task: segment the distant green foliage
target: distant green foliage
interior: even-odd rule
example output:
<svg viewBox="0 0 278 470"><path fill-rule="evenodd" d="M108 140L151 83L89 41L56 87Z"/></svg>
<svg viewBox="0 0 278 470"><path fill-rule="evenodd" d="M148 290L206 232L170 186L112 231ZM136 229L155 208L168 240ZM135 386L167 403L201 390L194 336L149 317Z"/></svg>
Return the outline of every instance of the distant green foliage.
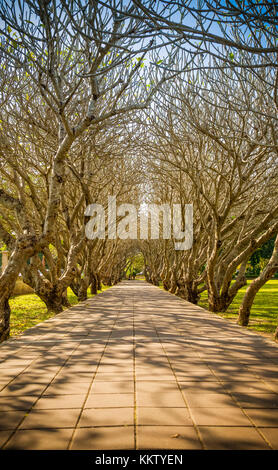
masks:
<svg viewBox="0 0 278 470"><path fill-rule="evenodd" d="M144 258L142 253L137 253L137 254L129 258L128 258L126 266L126 275L127 277L131 276L135 276L139 273L143 271L144 267Z"/></svg>
<svg viewBox="0 0 278 470"><path fill-rule="evenodd" d="M254 252L250 259L247 267L246 274L252 276L258 276L267 264L269 259L270 259L273 251L275 239L276 237L274 236L267 242L264 245Z"/></svg>

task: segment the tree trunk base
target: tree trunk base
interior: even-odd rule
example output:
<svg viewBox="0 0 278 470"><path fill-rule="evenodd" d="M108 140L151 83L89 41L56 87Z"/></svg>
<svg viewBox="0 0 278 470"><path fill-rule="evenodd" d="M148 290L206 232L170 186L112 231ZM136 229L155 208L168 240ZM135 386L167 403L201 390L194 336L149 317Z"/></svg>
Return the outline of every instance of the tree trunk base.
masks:
<svg viewBox="0 0 278 470"><path fill-rule="evenodd" d="M250 310L246 309L244 309L240 308L238 321L236 322L241 326L248 326L249 322L250 314Z"/></svg>
<svg viewBox="0 0 278 470"><path fill-rule="evenodd" d="M10 316L11 312L8 299L5 299L0 309L1 314L0 325L0 342L2 342L8 339L10 335Z"/></svg>
<svg viewBox="0 0 278 470"><path fill-rule="evenodd" d="M84 292L85 293L80 293L78 296L78 300L79 302L86 301L88 299L87 292L86 293Z"/></svg>
<svg viewBox="0 0 278 470"><path fill-rule="evenodd" d="M55 293L50 293L46 297L45 293L43 296L38 293L37 293L46 305L48 313L54 313L55 315L60 313L63 312L63 303L65 299L64 299L63 295L59 295L59 296Z"/></svg>

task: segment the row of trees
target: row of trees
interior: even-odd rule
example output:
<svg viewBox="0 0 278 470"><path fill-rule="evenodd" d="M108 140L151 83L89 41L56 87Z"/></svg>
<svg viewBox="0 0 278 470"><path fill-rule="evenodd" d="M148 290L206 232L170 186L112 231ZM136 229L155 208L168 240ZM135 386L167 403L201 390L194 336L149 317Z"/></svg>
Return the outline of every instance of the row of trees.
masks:
<svg viewBox="0 0 278 470"><path fill-rule="evenodd" d="M194 303L198 303L202 291L207 290L210 311L221 312L226 310L239 290L246 282L246 265L258 250L271 240L273 252L263 270L248 288L239 311L239 323L247 326L253 300L259 288L274 275L278 268L278 246L277 231L278 227L277 182L277 128L276 77L272 70L267 68L254 74L242 69L239 75L234 69L222 70L216 59L213 68L190 75L185 81L181 76L165 88L160 100L159 112L154 108L149 116L150 124L146 125L142 119L141 125L145 130L140 146L144 148L149 172L153 175L153 199L162 203L171 203L181 201L185 204L194 201L194 241L192 249L184 252L174 251L173 240L161 240L157 243L151 241L144 251L150 280L155 283L161 278L165 288Z"/></svg>
<svg viewBox="0 0 278 470"><path fill-rule="evenodd" d="M86 298L88 285L95 293L101 282L116 283L122 276L128 260L141 250L145 256L147 277L154 283L160 276L166 288L196 303L201 290L208 288L211 311L220 311L228 306L243 283L246 264L254 252L277 233L277 107L278 103L277 42L277 19L275 2L260 5L257 1L246 2L191 1L120 0L98 1L26 1L0 2L0 182L0 238L11 254L8 265L0 278L0 341L9 337L10 299L19 273L52 311L59 312L68 303L66 293L69 285L81 301ZM194 203L194 242L192 250L179 252L174 249L173 240L154 240L137 243L116 239L88 240L84 231L89 218L84 215L86 207L93 203L107 204L108 195L116 195L118 203L165 202ZM253 292L270 276L277 262L275 248L272 261L266 266ZM230 282L240 265L235 284Z"/></svg>
<svg viewBox="0 0 278 470"><path fill-rule="evenodd" d="M124 196L136 182L131 165L121 155L124 150L122 131L133 110L146 108L157 88L165 79L166 74L153 66L148 67L148 76L144 68L144 57L148 51L155 62L156 46L152 46L154 31L148 27L144 20L133 15L134 7L123 2L89 2L85 5L81 2L8 2L1 2L0 78L1 82L0 140L1 176L0 203L2 208L0 235L11 254L8 265L0 279L0 341L8 337L10 312L8 301L20 271L25 282L30 284L51 310L58 311L67 304L66 290L71 284L79 299L84 299L87 284L99 282L98 273L107 265L107 278L111 277L112 265L109 260L117 251L117 242L86 242L84 212L88 204L99 201L108 193ZM48 269L43 266L38 253L43 253ZM118 268L113 270L113 276L118 276Z"/></svg>

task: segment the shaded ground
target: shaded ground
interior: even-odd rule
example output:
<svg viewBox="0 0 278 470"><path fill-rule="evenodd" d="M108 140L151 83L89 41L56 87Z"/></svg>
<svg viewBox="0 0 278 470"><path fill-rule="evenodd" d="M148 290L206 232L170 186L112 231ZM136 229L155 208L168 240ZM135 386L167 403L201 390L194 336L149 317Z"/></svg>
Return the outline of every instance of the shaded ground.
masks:
<svg viewBox="0 0 278 470"><path fill-rule="evenodd" d="M142 281L125 281L92 299L80 304L8 341L0 346L0 443L3 449L262 449L278 448L278 346L266 339L226 321Z"/></svg>

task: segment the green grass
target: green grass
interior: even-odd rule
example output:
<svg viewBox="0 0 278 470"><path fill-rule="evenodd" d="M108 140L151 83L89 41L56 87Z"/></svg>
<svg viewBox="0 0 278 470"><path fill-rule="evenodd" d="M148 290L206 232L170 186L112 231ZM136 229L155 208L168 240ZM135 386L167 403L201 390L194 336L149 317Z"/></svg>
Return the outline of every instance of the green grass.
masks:
<svg viewBox="0 0 278 470"><path fill-rule="evenodd" d="M278 280L270 280L259 291L256 296L252 307L248 329L253 330L257 332L268 336L272 336L277 326L278 316ZM252 281L253 280L248 280L247 285L240 289L232 303L226 312L219 313L220 316L236 322L238 318L238 310L247 288ZM199 305L204 308L208 309L207 291L202 293Z"/></svg>
<svg viewBox="0 0 278 470"><path fill-rule="evenodd" d="M27 294L23 295L18 295L11 298L9 303L11 308L11 327L10 336L15 336L21 334L25 330L34 326L35 325L55 316L55 314L46 312L48 311L43 301L35 294ZM68 290L68 299L71 305L74 305L78 303L77 297L69 287ZM93 296L88 288L88 298L94 297ZM102 285L102 292L110 287Z"/></svg>

